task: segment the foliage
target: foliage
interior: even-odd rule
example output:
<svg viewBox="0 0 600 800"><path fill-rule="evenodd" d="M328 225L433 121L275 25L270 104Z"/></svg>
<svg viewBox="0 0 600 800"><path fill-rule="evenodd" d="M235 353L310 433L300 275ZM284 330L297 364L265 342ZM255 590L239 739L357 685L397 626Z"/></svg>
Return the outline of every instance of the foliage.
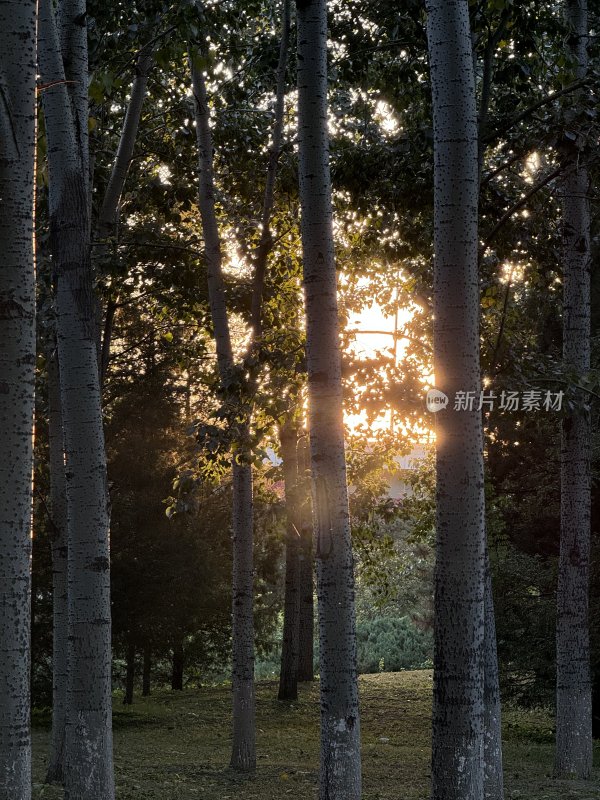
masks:
<svg viewBox="0 0 600 800"><path fill-rule="evenodd" d="M419 669L431 666L433 653L433 638L430 630L423 631L405 617L381 616L363 621L359 620L357 624L358 668L360 674L378 672L396 672L402 670Z"/></svg>

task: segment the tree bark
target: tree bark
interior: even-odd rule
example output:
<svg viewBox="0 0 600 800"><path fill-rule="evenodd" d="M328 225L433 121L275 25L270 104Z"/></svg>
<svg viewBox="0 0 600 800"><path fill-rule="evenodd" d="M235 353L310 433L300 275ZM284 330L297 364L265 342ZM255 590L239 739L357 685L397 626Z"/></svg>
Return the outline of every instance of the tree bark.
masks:
<svg viewBox="0 0 600 800"><path fill-rule="evenodd" d="M248 445L251 417L251 405L247 402L236 411L239 419L232 469L233 491L233 651L232 656L233 724L232 768L242 771L252 771L256 765L255 726L253 589L253 509L251 456ZM235 376L235 366L232 349L222 271L222 252L216 211L213 163L213 146L205 78L198 65L196 55L191 47L190 58L198 148L199 204L205 243L204 254L207 272L209 298L220 378L224 388L230 386ZM261 221L261 238L254 266L255 271L252 304L253 334L249 350L261 332L260 310L267 258L272 246L270 223L273 207L273 194L283 131L285 75L289 37L289 0L284 0L281 45L277 71L276 110ZM196 0L196 6L202 11L202 2Z"/></svg>
<svg viewBox="0 0 600 800"><path fill-rule="evenodd" d="M434 231L435 249L434 276L434 369L438 388L451 398L448 407L436 414L437 529L436 533L434 684L432 765L432 800L465 800L484 796L484 672L483 668L484 620L484 499L482 422L480 411L454 410L453 399L457 391L480 392L478 250L478 130L473 59L467 0L429 0L427 25L432 87L434 134Z"/></svg>
<svg viewBox="0 0 600 800"><path fill-rule="evenodd" d="M278 700L296 700L298 696L299 619L300 604L299 591L299 550L300 524L298 504L298 458L297 454L298 432L294 427L288 426L280 430L280 441L284 475L286 512L285 583L284 616L283 635Z"/></svg>
<svg viewBox="0 0 600 800"><path fill-rule="evenodd" d="M298 681L314 681L314 593L313 570L313 531L312 508L309 485L307 478L310 474L310 456L307 433L301 436L299 444L299 489L301 493L301 518L299 568L300 598L299 623L299 646Z"/></svg>
<svg viewBox="0 0 600 800"><path fill-rule="evenodd" d="M125 690L123 703L126 705L133 705L135 674L135 660L136 652L134 643L130 642L127 646L126 663L126 669Z"/></svg>
<svg viewBox="0 0 600 800"><path fill-rule="evenodd" d="M80 21L85 19L85 8L81 0L65 0L59 5L62 52L59 43L50 0L42 0L40 7L40 37L39 62L44 84L43 101L48 141L50 229L54 270L57 276L56 307L66 471L68 558L68 621L69 631L65 766L65 783L67 800L115 800L112 755L111 630L109 560L109 521L105 455L94 319L95 307L90 255L90 243L87 114L87 31ZM65 76L76 83L67 91ZM67 77L62 64L68 64Z"/></svg>
<svg viewBox="0 0 600 800"><path fill-rule="evenodd" d="M249 420L245 414L244 422L239 425L238 451L234 454L232 468L233 498L232 665L233 720L232 769L250 771L256 767L255 733L253 582L253 516L252 471L245 449ZM212 156L213 148L209 120L208 102L204 77L190 55L190 62L195 103L195 110L199 157L199 203L205 242L204 253L207 271L209 296L220 377L223 385L228 385L234 372L234 366L222 270L222 253L215 207Z"/></svg>
<svg viewBox="0 0 600 800"><path fill-rule="evenodd" d="M114 162L96 225L94 237L96 246L94 250L95 261L102 271L103 263L107 259L110 247L108 239L117 231L119 204L132 159L144 102L147 90L148 78L154 62L152 50L143 47L136 61L135 76ZM98 337L100 384L102 390L109 363L114 317L117 307L117 302L112 297L108 302L103 326L101 305L99 299L96 308Z"/></svg>
<svg viewBox="0 0 600 800"><path fill-rule="evenodd" d="M232 768L241 771L251 771L256 767L255 734L254 642L253 597L253 505L252 470L249 464L237 462L234 455L233 472L233 623L232 631L233 649L232 687L233 691L233 738L231 764Z"/></svg>
<svg viewBox="0 0 600 800"><path fill-rule="evenodd" d="M298 44L298 118L301 224L306 312L310 445L316 524L317 589L320 644L321 745L320 800L359 800L361 793L360 733L356 655L353 560L351 540L345 458L336 274L333 240L327 101L327 12L325 0L297 0Z"/></svg>
<svg viewBox="0 0 600 800"><path fill-rule="evenodd" d="M589 595L591 496L591 447L592 437L589 398L579 391L576 408L563 420L561 455L561 527L557 605L557 654L555 774L559 777L589 778L592 767L592 703L589 628ZM563 160L566 172L562 188L563 220L563 356L566 367L583 377L590 370L590 207L589 203L590 181L581 141L564 141ZM575 78L581 79L587 76L588 13L586 0L566 0L567 21L571 28L569 40L570 55L577 65Z"/></svg>
<svg viewBox="0 0 600 800"><path fill-rule="evenodd" d="M181 641L173 646L172 664L171 687L173 691L183 691L184 671L184 651L183 644Z"/></svg>
<svg viewBox="0 0 600 800"><path fill-rule="evenodd" d="M151 651L150 647L146 645L143 650L143 659L142 682L142 696L145 697L150 696L151 692L151 668L152 664L151 659Z"/></svg>
<svg viewBox="0 0 600 800"><path fill-rule="evenodd" d="M484 727L485 734L484 749L484 800L504 800L501 722L501 703L498 666L496 633L491 570L488 556L486 550L485 569L485 626L484 659L485 680L484 685L484 702L485 706Z"/></svg>
<svg viewBox="0 0 600 800"><path fill-rule="evenodd" d="M0 466L0 579L2 587L2 613L0 617L0 685L2 689L2 713L0 717L0 800L31 800L30 677L31 579L30 574L32 489L35 344L35 278L33 245L36 118L35 84L36 80L36 3L29 0L18 3L1 4L0 9L0 195L2 205L0 220L0 360L1 364L0 419L0 444L3 457Z"/></svg>
<svg viewBox="0 0 600 800"><path fill-rule="evenodd" d="M51 744L46 783L64 784L64 757L66 710L68 631L68 607L67 574L68 557L66 487L65 478L64 443L60 397L60 380L58 358L55 341L47 352L48 410L51 507L53 532L52 537L53 644L53 692Z"/></svg>
<svg viewBox="0 0 600 800"><path fill-rule="evenodd" d="M96 227L95 238L101 240L111 235L117 223L119 203L125 184L131 162L147 89L148 78L154 62L152 51L143 48L136 61L135 76L133 83L117 151L108 184L104 196Z"/></svg>

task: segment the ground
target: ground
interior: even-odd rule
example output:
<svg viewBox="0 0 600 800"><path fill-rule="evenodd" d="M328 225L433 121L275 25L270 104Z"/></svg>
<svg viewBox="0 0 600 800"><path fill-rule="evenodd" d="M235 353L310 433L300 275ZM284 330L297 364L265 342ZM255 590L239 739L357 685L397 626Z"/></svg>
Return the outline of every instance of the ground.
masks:
<svg viewBox="0 0 600 800"><path fill-rule="evenodd" d="M289 796L296 800L314 800L317 796L318 731L318 684L302 685L298 702L288 705L276 701L277 687L272 681L257 686L258 767L254 775L245 778L226 770L229 754L230 691L225 687L176 692L160 691L126 709L115 701L115 748L117 800L282 800ZM363 774L363 800L429 800L430 723L431 671L370 674L360 677ZM504 713L506 800L598 800L600 796L600 742L596 747L594 776L592 782L554 781L551 776L553 747L551 716L544 711L528 712L507 709ZM34 727L34 799L52 800L63 797L60 789L42 785L50 731L42 718Z"/></svg>

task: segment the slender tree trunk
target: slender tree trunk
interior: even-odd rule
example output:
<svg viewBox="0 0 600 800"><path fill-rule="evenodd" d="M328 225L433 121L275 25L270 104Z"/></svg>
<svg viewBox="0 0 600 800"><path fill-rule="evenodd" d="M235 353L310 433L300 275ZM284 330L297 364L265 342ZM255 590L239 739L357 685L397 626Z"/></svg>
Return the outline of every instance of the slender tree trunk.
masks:
<svg viewBox="0 0 600 800"><path fill-rule="evenodd" d="M435 185L434 342L434 367L437 386L451 398L448 407L436 414L437 529L435 581L435 625L432 784L432 800L473 800L484 796L484 672L483 667L484 623L484 499L482 422L480 411L454 410L453 399L458 391L480 394L478 252L478 129L468 0L429 0L427 25L433 101Z"/></svg>
<svg viewBox="0 0 600 800"><path fill-rule="evenodd" d="M252 468L248 462L245 447L249 422L247 417L239 426L238 449L232 464L233 502L232 661L233 718L232 769L251 771L256 767L255 736L254 647L253 598L253 519ZM214 180L212 162L213 145L209 122L208 102L204 77L196 67L193 54L190 58L195 105L199 158L199 203L205 242L205 255L210 303L220 376L223 385L229 384L234 368L222 270L222 253L214 202Z"/></svg>
<svg viewBox="0 0 600 800"><path fill-rule="evenodd" d="M501 699L500 694L495 621L492 580L489 558L486 551L485 574L485 621L484 666L485 673L484 694L485 711L484 722L485 737L484 748L484 800L503 800L504 796L502 753L501 718Z"/></svg>
<svg viewBox="0 0 600 800"><path fill-rule="evenodd" d="M84 4L78 0L65 0L59 5L62 49L61 53L50 0L40 0L40 69L45 84L53 84L42 93L48 141L50 229L54 270L57 276L56 309L66 467L66 487L68 518L68 621L69 631L65 767L66 799L71 800L114 800L112 753L111 633L109 559L109 522L105 456L94 320L95 307L90 255L87 118L87 36ZM68 95L62 63L68 64L68 78L75 82Z"/></svg>
<svg viewBox="0 0 600 800"><path fill-rule="evenodd" d="M291 0L283 0L280 47L276 78L275 106L274 121L265 186L261 219L261 236L254 264L254 283L251 304L251 316L253 328L252 346L256 345L262 334L262 302L264 285L269 254L273 245L270 226L275 200L275 185L283 141L285 116L286 73L287 72L290 34Z"/></svg>
<svg viewBox="0 0 600 800"><path fill-rule="evenodd" d="M104 196L96 227L96 238L102 240L111 234L118 221L118 211L120 199L122 194L133 155L143 104L147 90L148 78L154 62L153 53L143 48L136 61L135 74L133 83L117 151L110 177Z"/></svg>
<svg viewBox="0 0 600 800"><path fill-rule="evenodd" d="M484 800L503 800L504 796L503 763L502 758L501 703L500 693L495 618L491 574L486 538L485 569L485 603L484 677ZM508 20L509 11L507 7L501 14L500 22L495 31L489 31L483 57L481 87L478 121L478 188L480 189L486 149L485 139L494 75L494 64L498 43L505 33ZM472 36L473 62L476 72L477 58L475 36ZM496 353L494 352L491 367L496 368Z"/></svg>
<svg viewBox="0 0 600 800"><path fill-rule="evenodd" d="M175 691L183 691L184 671L184 651L183 644L180 640L173 648L172 663L171 688Z"/></svg>
<svg viewBox="0 0 600 800"><path fill-rule="evenodd" d="M256 765L255 742L254 640L253 601L253 507L252 470L249 464L237 462L234 456L233 472L233 617L232 638L233 642L232 675L233 703L233 737L231 767L241 771L252 771Z"/></svg>
<svg viewBox="0 0 600 800"><path fill-rule="evenodd" d="M327 17L325 0L299 0L297 4L298 38L298 113L300 198L302 217L302 241L306 311L311 462L317 527L316 536L317 583L320 644L321 744L320 800L358 800L361 795L360 732L356 654L353 563L347 490L342 403L341 363L338 328L337 290L333 238L327 116Z"/></svg>
<svg viewBox="0 0 600 800"><path fill-rule="evenodd" d="M127 647L126 662L126 671L125 690L123 703L126 705L133 705L135 674L135 660L136 652L134 643L130 642Z"/></svg>
<svg viewBox="0 0 600 800"><path fill-rule="evenodd" d="M152 664L151 659L151 649L147 644L143 650L142 688L142 696L145 697L150 696L151 692L151 668Z"/></svg>
<svg viewBox="0 0 600 800"><path fill-rule="evenodd" d="M115 233L118 221L119 204L132 159L144 102L147 90L148 78L154 62L153 55L149 49L143 48L136 61L135 75L115 159L96 225L94 238L96 246L94 250L97 272L103 272L106 268L105 262L109 259L110 249L109 237ZM101 305L98 297L96 312L97 318L100 382L101 389L108 369L114 317L118 305L112 297L108 301L103 326Z"/></svg>
<svg viewBox="0 0 600 800"><path fill-rule="evenodd" d="M1 369L0 414L0 443L3 456L0 463L0 578L2 589L2 612L0 618L0 685L2 693L2 712L0 716L0 800L31 800L30 673L31 581L30 572L35 347L35 292L33 239L36 118L35 82L36 78L36 3L28 0L0 5L0 194L2 208L0 219L0 356Z"/></svg>
<svg viewBox="0 0 600 800"><path fill-rule="evenodd" d="M296 700L298 696L299 616L300 604L299 599L299 551L300 525L298 502L298 458L297 453L298 433L295 428L289 426L283 428L280 432L281 455L283 460L286 510L286 561L283 635L278 700Z"/></svg>
<svg viewBox="0 0 600 800"><path fill-rule="evenodd" d="M67 537L67 515L63 429L60 396L60 382L58 354L55 347L48 348L47 357L49 446L51 505L53 531L52 542L53 604L53 693L51 745L46 783L64 784L64 757L66 709L68 631L68 604L67 581L68 552Z"/></svg>
<svg viewBox="0 0 600 800"><path fill-rule="evenodd" d="M310 454L307 435L303 435L300 440L299 447L299 487L301 494L301 519L299 565L300 600L299 621L299 646L298 681L314 681L314 595L313 572L313 530L312 509L309 485L306 477L310 474Z"/></svg>
<svg viewBox="0 0 600 800"><path fill-rule="evenodd" d="M557 603L557 661L555 774L560 777L574 776L581 779L589 778L592 767L592 705L589 630L589 593L591 490L591 422L588 398L580 391L577 406L563 421L561 456L561 530ZM589 203L590 181L581 142L565 141L563 156L566 172L562 190L563 212L563 357L567 367L583 378L590 368L590 210ZM569 42L570 54L577 64L576 79L583 79L587 74L588 13L586 0L566 0L567 21L571 27Z"/></svg>
<svg viewBox="0 0 600 800"><path fill-rule="evenodd" d="M247 403L236 412L242 420L239 424L232 469L233 491L233 580L232 639L233 739L231 767L241 771L251 771L256 767L254 668L253 575L253 517L252 472L248 442L252 410ZM216 212L213 164L213 149L207 93L204 76L198 62L198 54L191 48L190 58L198 147L199 205L205 242L204 252L207 274L209 297L221 384L226 387L231 384L235 372L222 270L222 253ZM253 332L250 349L261 332L260 310L267 259L272 247L270 229L276 172L281 146L284 116L285 72L289 38L289 0L284 0L281 45L277 72L276 110L261 220L261 240L254 266L255 271L252 304ZM195 0L198 11L203 11L201 1Z"/></svg>

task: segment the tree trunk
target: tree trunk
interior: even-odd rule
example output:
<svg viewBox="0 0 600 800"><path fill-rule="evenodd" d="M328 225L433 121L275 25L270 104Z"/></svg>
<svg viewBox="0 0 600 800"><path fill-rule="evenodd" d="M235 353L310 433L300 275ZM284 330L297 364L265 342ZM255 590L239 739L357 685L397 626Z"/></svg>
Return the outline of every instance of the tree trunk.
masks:
<svg viewBox="0 0 600 800"><path fill-rule="evenodd" d="M320 642L321 748L320 800L359 800L361 792L360 733L356 655L353 560L350 531L345 457L336 277L333 238L327 109L327 20L325 0L303 0L297 3L298 37L298 115L300 198L302 217L302 242L306 312L311 462L317 527L316 536L317 583Z"/></svg>
<svg viewBox="0 0 600 800"><path fill-rule="evenodd" d="M135 75L115 159L98 218L94 237L96 246L94 250L98 273L105 271L110 249L108 240L115 232L118 221L119 204L131 162L147 89L148 78L154 62L153 55L150 49L143 48L136 61ZM109 364L114 317L117 308L117 302L111 297L108 301L103 326L101 305L99 297L96 310L98 335L100 385L102 390Z"/></svg>
<svg viewBox="0 0 600 800"><path fill-rule="evenodd" d="M145 645L143 652L142 688L142 696L145 697L150 696L151 692L151 648L147 645Z"/></svg>
<svg viewBox="0 0 600 800"><path fill-rule="evenodd" d="M245 448L249 422L244 410L245 421L239 425L238 448L232 464L233 498L232 520L233 524L232 635L233 742L232 746L231 767L241 771L252 771L256 765L255 737L254 647L253 596L253 516L252 471ZM199 203L205 242L205 255L210 303L220 376L224 386L230 382L234 368L222 270L222 253L214 203L214 180L212 162L213 150L205 82L201 71L194 65L194 57L190 55L199 155Z"/></svg>
<svg viewBox="0 0 600 800"><path fill-rule="evenodd" d="M307 435L303 435L300 440L299 449L299 487L301 494L301 520L299 566L300 599L299 622L299 646L298 681L314 681L314 607L313 562L313 532L312 509L309 485L306 477L310 474L310 455Z"/></svg>
<svg viewBox="0 0 600 800"><path fill-rule="evenodd" d="M31 528L35 343L35 281L33 239L34 206L36 41L36 3L30 0L17 3L1 4L0 9L0 193L2 205L0 220L0 343L1 352L0 444L3 457L0 466L0 577L2 588L2 613L0 619L0 685L2 689L2 713L0 719L0 800L30 800L31 792L30 681Z"/></svg>
<svg viewBox="0 0 600 800"><path fill-rule="evenodd" d="M283 460L286 512L286 555L284 619L280 674L278 700L296 700L298 696L297 686L298 680L299 634L299 532L301 525L299 518L298 499L298 458L297 454L298 434L297 429L287 426L280 431L281 456Z"/></svg>
<svg viewBox="0 0 600 800"><path fill-rule="evenodd" d="M254 642L253 605L253 520L252 469L249 464L237 463L234 458L233 471L233 604L232 637L233 641L232 676L233 702L233 738L231 768L242 771L252 771L256 765L255 742Z"/></svg>
<svg viewBox="0 0 600 800"><path fill-rule="evenodd" d="M68 515L68 617L69 631L65 767L65 783L67 800L114 800L114 782L112 755L111 628L109 562L109 521L105 455L94 319L94 295L90 257L87 118L87 37L84 3L66 0L60 5L61 39L65 50L60 51L51 3L45 0L40 3L40 69L45 84L54 84L42 92L48 142L50 227L54 271L57 276L56 310L66 468L66 488ZM63 62L69 65L68 77L77 85L67 94Z"/></svg>
<svg viewBox="0 0 600 800"><path fill-rule="evenodd" d="M484 719L485 731L484 754L484 800L504 800L501 723L501 699L500 694L495 621L492 580L489 559L486 551L485 576L485 626L484 659L485 680L484 689L485 715Z"/></svg>
<svg viewBox="0 0 600 800"><path fill-rule="evenodd" d="M435 624L432 783L432 800L469 800L484 796L484 682L483 659L484 629L484 499L482 422L480 411L454 410L453 399L458 391L480 393L478 251L478 130L472 50L467 0L429 0L427 24L433 101L435 214L434 221L435 258L434 266L434 368L437 386L451 399L447 408L436 413L437 529L435 579Z"/></svg>
<svg viewBox="0 0 600 800"><path fill-rule="evenodd" d="M117 151L110 177L104 196L96 227L96 238L101 240L111 235L117 223L119 204L133 155L144 100L146 95L148 78L154 62L152 52L144 48L140 53L136 61L135 76L133 83Z"/></svg>
<svg viewBox="0 0 600 800"><path fill-rule="evenodd" d="M172 666L171 685L172 690L177 691L183 691L184 669L184 651L183 644L181 641L173 646Z"/></svg>
<svg viewBox="0 0 600 800"><path fill-rule="evenodd" d="M68 630L67 566L68 562L66 489L65 476L64 441L60 400L60 380L58 358L55 343L47 351L49 447L51 506L53 532L52 539L53 605L53 692L51 745L46 783L64 784L64 757L66 710Z"/></svg>
<svg viewBox="0 0 600 800"><path fill-rule="evenodd" d="M130 642L127 647L126 662L126 669L125 690L123 703L126 705L133 705L135 673L135 658L136 654L134 642Z"/></svg>
<svg viewBox="0 0 600 800"><path fill-rule="evenodd" d="M256 767L255 741L253 578L253 509L251 460L248 445L252 406L247 400L235 415L240 418L233 462L233 654L232 678L233 698L233 741L231 767L245 772ZM224 387L231 386L235 373L222 271L222 253L215 207L215 192L213 168L213 146L205 80L193 48L189 48L198 146L199 204L205 242L204 253L207 271L209 298L221 382ZM261 237L255 259L252 304L253 335L249 346L249 353L261 334L261 308L263 287L268 255L272 248L270 225L274 202L274 188L284 126L285 94L285 79L290 25L289 0L284 0L282 12L282 32L276 80L275 116L261 219ZM204 11L202 2L195 0L201 16Z"/></svg>
<svg viewBox="0 0 600 800"><path fill-rule="evenodd" d="M590 521L591 515L591 446L592 438L589 398L581 391L576 397L577 407L563 420L561 458L561 529L557 605L557 658L555 774L560 777L589 778L592 767L592 717L589 624ZM583 380L590 367L590 238L589 175L581 149L584 142L564 142L563 161L566 172L562 188L563 218L563 354L565 365ZM575 79L583 79L587 74L588 17L586 0L566 0L567 20L571 27L569 43L570 54L577 65Z"/></svg>

